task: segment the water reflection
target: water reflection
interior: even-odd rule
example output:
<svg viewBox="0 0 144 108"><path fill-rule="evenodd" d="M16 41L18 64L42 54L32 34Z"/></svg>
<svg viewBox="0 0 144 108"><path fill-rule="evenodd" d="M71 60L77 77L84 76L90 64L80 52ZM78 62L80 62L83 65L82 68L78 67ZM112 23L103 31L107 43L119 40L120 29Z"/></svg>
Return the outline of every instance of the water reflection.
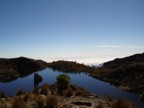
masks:
<svg viewBox="0 0 144 108"><path fill-rule="evenodd" d="M71 83L84 88L91 92L97 94L95 95L107 94L111 96L113 96L119 98L124 98L124 99L132 101L134 104L138 106L138 108L143 108L144 106L139 100L139 96L137 94L124 91L119 90L119 89L114 86L110 85L110 84L93 78L83 73L68 73L71 79ZM32 74L26 77L23 77L19 78L16 80L11 82L5 83L0 83L0 91L4 92L7 95L12 96L10 95L15 95L17 91L21 89L25 91L30 91L34 89L33 80L34 74ZM43 79L42 83L40 83L40 86L45 83L51 84L55 83L56 79L57 76L63 72L58 71L54 71L51 69L47 68L47 69L40 71L37 73L41 75Z"/></svg>

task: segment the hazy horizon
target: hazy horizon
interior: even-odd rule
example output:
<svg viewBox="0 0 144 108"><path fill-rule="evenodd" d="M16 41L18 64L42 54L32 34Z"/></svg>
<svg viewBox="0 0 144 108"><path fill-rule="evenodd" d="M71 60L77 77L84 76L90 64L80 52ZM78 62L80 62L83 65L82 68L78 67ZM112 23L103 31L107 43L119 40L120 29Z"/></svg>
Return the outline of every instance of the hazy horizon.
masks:
<svg viewBox="0 0 144 108"><path fill-rule="evenodd" d="M16 57L23 56L36 59L40 59L44 60L48 62L59 60L65 60L76 61L80 63L89 64L99 64L116 58L120 58L132 55L138 53L144 53L144 0L123 0L119 1L115 0L74 0L70 1L64 0L59 1L57 0L50 1L28 0L21 1L17 0L12 1L10 0L1 0L0 3L0 58L11 58Z"/></svg>

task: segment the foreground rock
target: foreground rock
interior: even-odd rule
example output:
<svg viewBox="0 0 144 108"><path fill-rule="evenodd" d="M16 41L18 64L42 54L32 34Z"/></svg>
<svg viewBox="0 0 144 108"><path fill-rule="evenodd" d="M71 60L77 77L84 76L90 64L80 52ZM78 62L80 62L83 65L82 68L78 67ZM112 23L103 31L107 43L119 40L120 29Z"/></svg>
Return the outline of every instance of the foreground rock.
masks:
<svg viewBox="0 0 144 108"><path fill-rule="evenodd" d="M36 60L23 57L19 57L19 58L6 59L4 58L0 59L0 82L6 82L14 80L19 77L25 76L39 70L43 69L47 67L47 63L41 60Z"/></svg>

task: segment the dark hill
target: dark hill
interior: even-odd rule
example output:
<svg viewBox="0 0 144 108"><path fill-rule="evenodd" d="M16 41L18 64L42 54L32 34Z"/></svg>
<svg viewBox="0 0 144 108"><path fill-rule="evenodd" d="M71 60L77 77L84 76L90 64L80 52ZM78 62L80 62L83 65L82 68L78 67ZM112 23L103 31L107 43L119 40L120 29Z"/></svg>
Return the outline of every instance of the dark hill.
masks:
<svg viewBox="0 0 144 108"><path fill-rule="evenodd" d="M136 63L144 62L144 53L140 54L137 54L127 57L119 59L121 58L118 58L112 61L107 62L102 65L105 67L117 67L121 65L127 64L131 64Z"/></svg>
<svg viewBox="0 0 144 108"><path fill-rule="evenodd" d="M119 87L124 90L140 91L144 91L144 53L140 54L137 54L127 57L119 59L116 59L112 61L104 63L104 65L100 68L97 69L96 73L92 73L92 76L97 78L103 80L110 82L113 84L117 85Z"/></svg>
<svg viewBox="0 0 144 108"><path fill-rule="evenodd" d="M13 80L19 77L20 76L25 76L39 70L43 69L47 67L47 63L41 60L37 60L31 59L24 57L21 57L17 58L13 58L9 59L3 58L0 59L0 81L6 82L9 81Z"/></svg>
<svg viewBox="0 0 144 108"><path fill-rule="evenodd" d="M73 61L65 61L61 60L59 61L55 61L51 63L48 63L48 67L52 68L52 69L61 71L66 72L87 72L92 69L92 68L83 64L78 63Z"/></svg>

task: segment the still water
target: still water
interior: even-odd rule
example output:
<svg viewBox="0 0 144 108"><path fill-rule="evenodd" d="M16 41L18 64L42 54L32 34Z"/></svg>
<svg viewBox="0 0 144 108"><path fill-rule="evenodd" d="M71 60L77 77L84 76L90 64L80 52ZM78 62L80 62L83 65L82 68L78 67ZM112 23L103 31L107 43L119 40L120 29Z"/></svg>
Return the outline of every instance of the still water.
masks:
<svg viewBox="0 0 144 108"><path fill-rule="evenodd" d="M114 86L109 84L109 83L104 82L91 77L83 73L68 73L71 79L71 83L78 86L82 87L91 92L97 95L106 94L119 98L123 98L123 99L131 101L139 108L144 108L144 105L140 102L138 94L128 92L119 90L119 89ZM6 95L11 96L15 95L18 90L22 90L28 92L26 91L30 91L34 89L33 82L34 74L32 74L30 75L22 78L18 78L17 80L6 83L4 83L0 82L0 91L5 93ZM48 68L44 70L37 72L42 76L43 80L41 84L40 82L40 86L45 83L51 84L55 83L56 79L56 77L60 74L62 74L62 72L58 71L53 71L52 69Z"/></svg>

